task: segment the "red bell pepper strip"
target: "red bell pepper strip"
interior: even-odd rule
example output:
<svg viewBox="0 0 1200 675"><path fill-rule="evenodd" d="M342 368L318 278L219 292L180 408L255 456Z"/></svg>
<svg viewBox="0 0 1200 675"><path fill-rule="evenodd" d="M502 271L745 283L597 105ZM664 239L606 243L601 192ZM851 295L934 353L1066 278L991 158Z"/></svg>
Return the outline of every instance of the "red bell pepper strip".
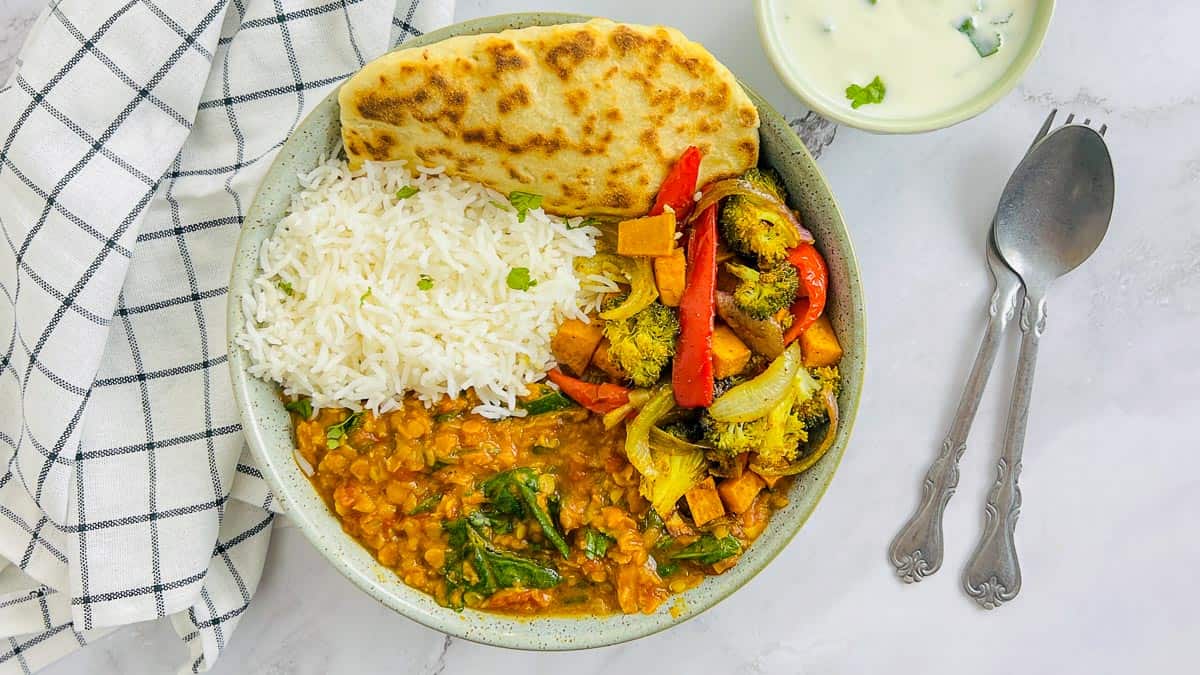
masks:
<svg viewBox="0 0 1200 675"><path fill-rule="evenodd" d="M825 260L812 244L802 244L789 251L788 261L798 270L803 297L798 298L792 305L790 309L794 321L784 334L784 343L789 344L811 326L821 315L825 307L828 281L828 273Z"/></svg>
<svg viewBox="0 0 1200 675"><path fill-rule="evenodd" d="M677 225L682 227L694 204L694 198L702 154L696 146L689 146L672 168L661 186L653 206L648 215L652 216L662 214L668 204L674 210Z"/></svg>
<svg viewBox="0 0 1200 675"><path fill-rule="evenodd" d="M676 403L683 408L707 407L713 403L714 393L712 339L714 327L716 271L716 204L707 208L694 223L687 249L688 255L686 281L679 309L680 334L673 366L672 381Z"/></svg>
<svg viewBox="0 0 1200 675"><path fill-rule="evenodd" d="M557 367L548 372L549 379L559 387L564 394L590 411L603 414L621 407L629 402L629 390L619 385L607 383L593 384L568 376Z"/></svg>

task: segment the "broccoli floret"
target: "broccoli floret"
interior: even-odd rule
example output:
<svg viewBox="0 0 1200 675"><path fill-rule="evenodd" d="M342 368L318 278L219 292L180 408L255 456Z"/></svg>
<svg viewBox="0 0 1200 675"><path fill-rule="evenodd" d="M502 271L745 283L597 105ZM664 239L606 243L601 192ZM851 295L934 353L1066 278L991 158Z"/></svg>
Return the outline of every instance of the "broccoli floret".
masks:
<svg viewBox="0 0 1200 675"><path fill-rule="evenodd" d="M677 313L659 302L655 302L628 319L606 321L603 331L610 343L609 352L612 359L627 373L630 380L639 387L649 387L657 383L664 367L675 353L679 323Z"/></svg>
<svg viewBox="0 0 1200 675"><path fill-rule="evenodd" d="M662 430L682 440L692 443L703 438L703 431L700 426L698 418L689 418L687 419L680 419L664 425L660 426Z"/></svg>
<svg viewBox="0 0 1200 675"><path fill-rule="evenodd" d="M703 441L714 448L714 452L710 453L710 459L714 461L735 456L740 453L752 449L761 435L761 430L752 426L754 422L742 423L729 423L719 422L712 418L707 409L704 409L699 417L698 424ZM735 376L714 381L714 400L742 382L742 378Z"/></svg>
<svg viewBox="0 0 1200 675"><path fill-rule="evenodd" d="M736 375L730 377L719 379L714 382L714 399L718 398L731 389L744 381L743 377Z"/></svg>
<svg viewBox="0 0 1200 675"><path fill-rule="evenodd" d="M728 263L725 268L741 281L734 292L734 301L738 307L755 319L762 320L769 318L785 307L789 307L795 299L799 284L798 272L794 266L786 262L772 266L760 271L747 266L735 263Z"/></svg>
<svg viewBox="0 0 1200 675"><path fill-rule="evenodd" d="M807 427L811 428L824 423L828 415L822 396L813 395L799 404L803 418ZM808 369L808 373L817 383L815 391L819 392L829 385L835 398L840 391L840 373L836 365L829 367L819 367Z"/></svg>
<svg viewBox="0 0 1200 675"><path fill-rule="evenodd" d="M714 419L706 411L701 418L701 428L703 432L705 441L714 448L714 459L725 457L733 457L744 452L756 450L761 442L765 429L761 419L745 422L721 422Z"/></svg>
<svg viewBox="0 0 1200 675"><path fill-rule="evenodd" d="M756 422L766 426L761 445L756 450L761 462L768 464L782 464L795 459L799 453L799 446L808 440L808 432L804 415L804 408L801 402L801 395L798 391L787 397L764 417Z"/></svg>
<svg viewBox="0 0 1200 675"><path fill-rule="evenodd" d="M750 197L735 195L724 200L721 209L719 222L722 236L727 244L734 250L743 255L756 257L760 260L769 263L781 262L786 256L787 251L800 243L800 234L793 225L777 213L758 205ZM775 195L786 204L787 196L781 181L773 171L752 168L743 175L744 179Z"/></svg>
<svg viewBox="0 0 1200 675"><path fill-rule="evenodd" d="M782 181L778 174L772 169L761 169L756 167L748 169L741 177L755 185L772 193L782 201L787 202L787 193Z"/></svg>
<svg viewBox="0 0 1200 675"><path fill-rule="evenodd" d="M704 439L715 448L710 459L718 462L745 452L756 452L764 464L784 464L798 457L799 446L807 441L809 430L825 422L828 416L820 393L828 384L836 393L840 384L840 376L836 366L799 370L792 390L764 417L746 422L719 422L706 412L701 416L701 427L704 432Z"/></svg>
<svg viewBox="0 0 1200 675"><path fill-rule="evenodd" d="M704 440L714 448L709 454L709 459L719 464L745 452L755 452L772 463L781 457L794 458L799 445L807 440L807 429L802 409L793 405L790 399L783 402L767 415L759 419L745 422L718 422L707 414L702 417L702 427L704 431Z"/></svg>

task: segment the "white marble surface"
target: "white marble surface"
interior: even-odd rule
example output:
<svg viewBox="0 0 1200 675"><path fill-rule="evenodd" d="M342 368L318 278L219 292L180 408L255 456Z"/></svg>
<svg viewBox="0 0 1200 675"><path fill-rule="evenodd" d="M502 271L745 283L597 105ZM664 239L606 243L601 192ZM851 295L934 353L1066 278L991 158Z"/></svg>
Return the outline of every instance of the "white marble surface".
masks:
<svg viewBox="0 0 1200 675"><path fill-rule="evenodd" d="M1019 88L990 111L953 129L921 136L887 138L840 128L820 160L854 233L869 298L869 371L856 433L837 477L815 516L788 549L751 584L707 614L674 630L632 644L573 654L535 654L493 649L446 638L387 611L343 580L294 529L278 528L260 592L214 673L550 673L667 672L752 674L914 672L991 674L1026 673L1195 672L1193 649L1200 630L1193 573L1200 565L1196 499L1200 494L1200 388L1200 62L1193 43L1200 5L1176 2L1168 13L1136 2L1061 2L1044 51ZM1054 288L1039 369L1022 483L1026 503L1017 533L1025 579L1022 596L999 611L984 613L960 592L956 575L977 538L1007 397L1011 352L1002 358L964 460L961 486L946 518L946 568L917 587L899 584L884 557L887 544L914 504L921 474L946 426L978 339L988 282L982 263L982 236L1004 181L1049 107L1055 106L1107 121L1117 168L1118 202L1111 234L1092 261ZM707 46L790 117L803 111L779 83L758 46L750 2L548 0L541 8L605 13L616 19L674 24ZM52 666L47 673L163 673L176 668L183 651L166 625L132 627ZM4 74L41 1L0 0L0 71ZM459 0L459 18L529 9L521 0Z"/></svg>

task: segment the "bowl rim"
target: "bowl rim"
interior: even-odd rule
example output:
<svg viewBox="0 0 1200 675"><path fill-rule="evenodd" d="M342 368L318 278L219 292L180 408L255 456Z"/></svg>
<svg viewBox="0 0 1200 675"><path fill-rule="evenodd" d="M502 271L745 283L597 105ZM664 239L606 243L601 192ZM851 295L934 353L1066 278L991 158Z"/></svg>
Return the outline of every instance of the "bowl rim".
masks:
<svg viewBox="0 0 1200 675"><path fill-rule="evenodd" d="M663 611L650 615L625 615L629 622L573 636L569 641L544 643L537 639L539 623L573 625L612 618L594 616L512 617L469 609L464 610L488 624L504 621L523 624L527 629L479 635L463 629L464 621L441 616L400 595L429 596L402 583L398 592L339 554L335 547L343 542L356 547L362 546L339 529L331 536L312 510L297 507L294 493L269 449L273 443L264 436L264 426L251 400L250 381L256 379L247 371L247 356L235 340L239 329L243 266L238 260L253 229L250 222L265 186L277 180L290 162L286 141L262 179L251 204L236 246L227 299L226 337L233 391L248 444L279 504L318 552L357 587L396 613L434 630L480 644L531 651L566 651L614 645L649 636L679 625L707 611L745 586L783 552L815 511L833 479L850 442L865 382L867 349L865 296L861 273L844 215L830 186L814 159L780 113L756 92L739 80L763 117L767 117L790 138L789 149L794 155L801 153L814 169L813 178L818 190L829 196L829 201L849 284L845 296L850 320L857 330L850 339L857 351L858 386L851 392L849 410L842 413L844 433L825 475L810 487L814 492L811 508L788 521L763 557L722 576L730 581L715 591L685 604L678 615L668 611L669 619L663 619ZM426 46L457 35L496 32L502 29L479 29L483 25L521 23L525 25L543 25L589 21L595 16L560 12L527 12L487 16L455 23L401 44L396 49ZM292 134L303 128L330 99L335 105L340 86L334 89L299 122ZM291 462L295 470L295 460L291 455L279 461Z"/></svg>
<svg viewBox="0 0 1200 675"><path fill-rule="evenodd" d="M950 109L923 116L903 119L883 119L862 115L852 110L828 105L823 98L812 93L809 87L792 73L790 63L769 24L768 10L777 0L755 0L755 12L760 42L780 80L808 107L827 119L865 131L884 134L912 134L933 131L955 125L973 118L990 108L1013 89L1040 53L1056 7L1056 0L1041 0L1029 40L1018 57L1000 79L976 96Z"/></svg>

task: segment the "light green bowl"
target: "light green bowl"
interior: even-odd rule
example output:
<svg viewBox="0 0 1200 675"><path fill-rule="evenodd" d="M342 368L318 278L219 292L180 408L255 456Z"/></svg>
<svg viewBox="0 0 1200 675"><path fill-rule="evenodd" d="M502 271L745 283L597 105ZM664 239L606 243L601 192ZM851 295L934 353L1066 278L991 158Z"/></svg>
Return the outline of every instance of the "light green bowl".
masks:
<svg viewBox="0 0 1200 675"><path fill-rule="evenodd" d="M361 546L346 534L296 464L292 426L274 385L248 375L248 356L232 339L243 323L242 302L256 273L259 247L286 213L292 194L300 190L298 175L315 167L322 156L328 156L339 144L339 109L334 91L313 110L284 145L262 183L250 209L236 250L228 300L229 352L235 394L249 444L276 497L312 543L346 577L388 607L431 628L480 643L534 650L566 650L609 645L652 634L694 617L744 585L787 545L816 507L844 453L854 421L863 379L865 348L865 316L859 272L842 215L816 164L786 123L764 100L749 92L761 113L763 158L780 172L806 225L814 232L829 264L831 293L828 309L846 352L841 367L845 383L840 400L842 422L834 446L815 467L797 479L789 494L790 504L775 514L766 530L732 569L683 594L677 617L669 610L677 601L669 599L656 614L522 619L470 610L456 612L438 605L432 598L405 585L392 571L381 565ZM405 47L428 45L455 35L487 33L512 28L585 21L589 16L538 13L505 15L464 22L406 42Z"/></svg>
<svg viewBox="0 0 1200 675"><path fill-rule="evenodd" d="M789 55L781 37L770 19L772 6L786 0L756 0L756 10L760 39L764 49L781 80L812 110L830 120L870 132L896 134L927 132L951 126L972 118L986 110L1012 90L1039 53L1053 15L1055 0L1039 0L1029 38L1022 46L1022 51L1000 78L978 95L951 108L923 116L900 119L884 119L843 106L830 105L828 98L813 89L796 71L803 71L804 65L796 63Z"/></svg>

